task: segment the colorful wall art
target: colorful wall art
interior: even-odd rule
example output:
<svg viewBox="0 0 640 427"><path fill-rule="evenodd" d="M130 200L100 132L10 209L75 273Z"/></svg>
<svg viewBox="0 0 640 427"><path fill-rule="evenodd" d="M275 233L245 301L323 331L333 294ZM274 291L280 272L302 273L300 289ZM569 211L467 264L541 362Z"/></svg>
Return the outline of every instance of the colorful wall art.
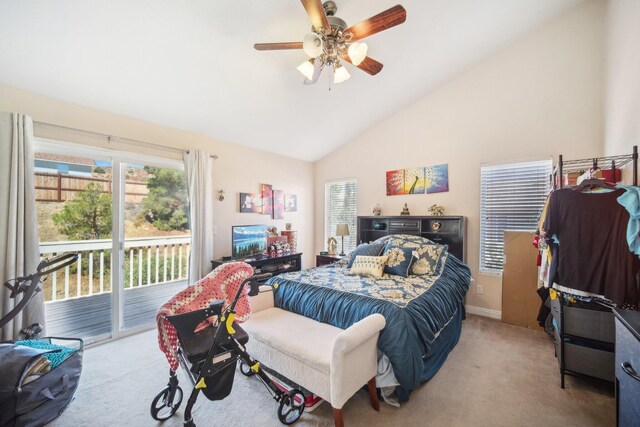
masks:
<svg viewBox="0 0 640 427"><path fill-rule="evenodd" d="M297 212L297 196L294 194L287 194L282 190L274 190L271 184L260 184L260 193L239 193L239 211L242 213L256 213L266 215L272 215L274 219L283 219L285 212Z"/></svg>
<svg viewBox="0 0 640 427"><path fill-rule="evenodd" d="M262 213L265 215L272 215L273 211L273 192L272 185L268 184L261 184L262 206Z"/></svg>
<svg viewBox="0 0 640 427"><path fill-rule="evenodd" d="M280 190L273 190L273 219L283 219L285 210L285 195L284 191Z"/></svg>
<svg viewBox="0 0 640 427"><path fill-rule="evenodd" d="M425 192L425 169L422 167L417 167L415 168L403 169L386 172L387 195L424 194Z"/></svg>
<svg viewBox="0 0 640 427"><path fill-rule="evenodd" d="M425 168L425 179L426 193L429 194L449 191L448 182L448 164L442 164L440 165L431 166Z"/></svg>
<svg viewBox="0 0 640 427"><path fill-rule="evenodd" d="M386 177L387 195L400 195L405 194L404 175L404 170L386 171Z"/></svg>
<svg viewBox="0 0 640 427"><path fill-rule="evenodd" d="M240 193L240 213L262 213L262 195L254 193Z"/></svg>
<svg viewBox="0 0 640 427"><path fill-rule="evenodd" d="M285 211L288 212L297 212L297 196L294 194L285 194Z"/></svg>
<svg viewBox="0 0 640 427"><path fill-rule="evenodd" d="M448 164L442 164L433 166L412 168L395 170L386 172L386 187L388 196L395 195L424 194L428 194L448 191Z"/></svg>

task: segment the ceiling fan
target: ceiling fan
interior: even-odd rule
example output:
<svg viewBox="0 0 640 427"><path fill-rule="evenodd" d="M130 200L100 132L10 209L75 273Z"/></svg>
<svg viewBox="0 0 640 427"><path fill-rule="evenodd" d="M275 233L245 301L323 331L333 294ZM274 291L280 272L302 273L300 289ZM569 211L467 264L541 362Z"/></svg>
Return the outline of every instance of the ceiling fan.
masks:
<svg viewBox="0 0 640 427"><path fill-rule="evenodd" d="M348 27L345 21L335 15L337 7L334 1L308 0L300 0L312 22L312 32L306 35L302 42L264 43L258 43L253 46L257 50L274 50L303 49L310 58L296 68L305 76L304 84L315 84L324 66L333 68L334 83L340 83L350 78L350 74L342 64L342 60L348 62L371 75L375 75L382 70L383 64L367 56L367 45L359 40L406 22L406 11L403 6L397 5L357 24Z"/></svg>

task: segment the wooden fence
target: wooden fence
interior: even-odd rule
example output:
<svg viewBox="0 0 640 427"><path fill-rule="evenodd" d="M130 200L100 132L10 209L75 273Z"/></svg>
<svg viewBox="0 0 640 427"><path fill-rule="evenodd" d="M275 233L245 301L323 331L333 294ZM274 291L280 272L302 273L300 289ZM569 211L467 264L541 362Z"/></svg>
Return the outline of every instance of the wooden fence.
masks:
<svg viewBox="0 0 640 427"><path fill-rule="evenodd" d="M36 192L36 200L46 202L62 202L74 198L77 192L85 190L90 183L94 183L101 187L101 192L111 194L112 190L112 182L110 178L103 178L76 176L57 173L36 172L34 181ZM125 183L125 202L139 204L148 193L147 182L127 180Z"/></svg>

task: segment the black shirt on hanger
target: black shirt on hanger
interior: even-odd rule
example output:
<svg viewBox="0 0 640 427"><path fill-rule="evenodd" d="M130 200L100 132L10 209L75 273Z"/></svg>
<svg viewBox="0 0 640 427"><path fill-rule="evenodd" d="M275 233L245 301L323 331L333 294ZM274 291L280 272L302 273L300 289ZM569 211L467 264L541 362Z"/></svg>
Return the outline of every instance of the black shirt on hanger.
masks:
<svg viewBox="0 0 640 427"><path fill-rule="evenodd" d="M617 202L617 198L625 192L624 188L608 192L585 193L566 188L554 191L550 196L546 217L543 227L545 234L550 237L556 235L559 241L557 272L554 282L562 286L603 296L618 305L629 304L635 307L638 303L638 287L636 276L640 268L640 260L629 249L626 238L629 215L628 211Z"/></svg>

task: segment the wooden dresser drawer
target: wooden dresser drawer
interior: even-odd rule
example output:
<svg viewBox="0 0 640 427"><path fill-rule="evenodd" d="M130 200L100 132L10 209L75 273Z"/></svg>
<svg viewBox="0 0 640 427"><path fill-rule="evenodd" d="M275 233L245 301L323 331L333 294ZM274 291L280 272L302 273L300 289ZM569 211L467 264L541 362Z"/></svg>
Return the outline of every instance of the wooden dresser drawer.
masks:
<svg viewBox="0 0 640 427"><path fill-rule="evenodd" d="M420 232L420 224L421 226L420 220L414 219L401 220L389 220L389 229L392 234L395 232Z"/></svg>

